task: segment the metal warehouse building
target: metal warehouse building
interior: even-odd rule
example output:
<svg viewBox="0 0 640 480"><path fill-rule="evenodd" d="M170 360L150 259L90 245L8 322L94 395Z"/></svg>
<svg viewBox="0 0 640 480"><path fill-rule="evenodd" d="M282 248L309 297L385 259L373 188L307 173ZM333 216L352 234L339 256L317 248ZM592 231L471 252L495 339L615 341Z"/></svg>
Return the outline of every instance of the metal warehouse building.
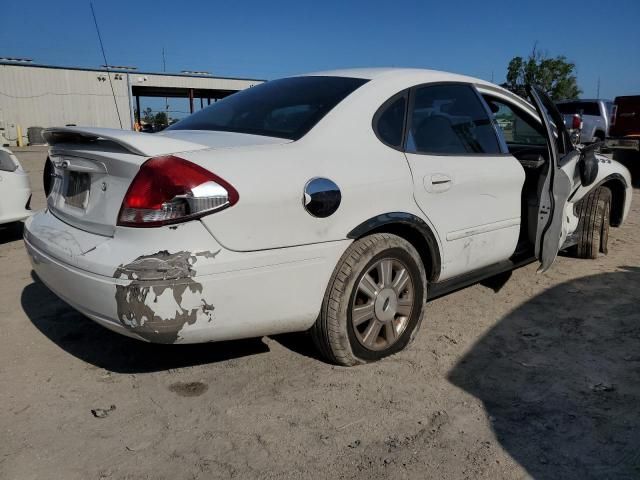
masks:
<svg viewBox="0 0 640 480"><path fill-rule="evenodd" d="M137 119L134 112L140 112L140 97L188 98L191 112L231 93L259 84L262 80L220 77L208 75L183 73L179 74L140 72L132 69L112 67L108 69L72 68L0 60L0 144L16 145L20 134L27 145L27 132L30 127L46 127L72 125L117 128L132 129Z"/></svg>

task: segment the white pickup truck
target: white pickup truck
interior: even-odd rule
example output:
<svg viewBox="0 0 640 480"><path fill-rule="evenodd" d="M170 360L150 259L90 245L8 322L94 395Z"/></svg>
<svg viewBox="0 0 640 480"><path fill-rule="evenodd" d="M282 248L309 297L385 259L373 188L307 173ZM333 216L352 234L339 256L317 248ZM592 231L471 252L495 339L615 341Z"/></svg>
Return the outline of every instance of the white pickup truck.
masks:
<svg viewBox="0 0 640 480"><path fill-rule="evenodd" d="M610 120L613 108L613 102L609 100L597 99L580 99L576 100L566 100L555 102L558 109L563 115L565 126L571 130L579 130L580 132L577 143L586 144L592 143L598 141L604 141L609 135Z"/></svg>

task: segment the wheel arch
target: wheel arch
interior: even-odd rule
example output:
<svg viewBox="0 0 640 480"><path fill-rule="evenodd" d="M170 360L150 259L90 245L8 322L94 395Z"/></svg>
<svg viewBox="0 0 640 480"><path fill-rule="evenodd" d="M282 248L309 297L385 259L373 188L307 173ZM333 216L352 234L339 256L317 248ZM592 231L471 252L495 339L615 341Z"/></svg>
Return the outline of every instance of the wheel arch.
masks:
<svg viewBox="0 0 640 480"><path fill-rule="evenodd" d="M432 283L438 280L441 270L441 256L436 236L426 222L415 215L404 212L391 212L375 216L363 222L348 233L347 237L355 240L374 233L389 233L402 237L415 247L421 258L427 274L427 280Z"/></svg>
<svg viewBox="0 0 640 480"><path fill-rule="evenodd" d="M601 182L597 186L596 188L601 186L609 188L611 192L611 200L610 223L611 226L616 227L620 226L622 223L626 198L626 189L627 187L625 179L620 175L615 174L607 177Z"/></svg>

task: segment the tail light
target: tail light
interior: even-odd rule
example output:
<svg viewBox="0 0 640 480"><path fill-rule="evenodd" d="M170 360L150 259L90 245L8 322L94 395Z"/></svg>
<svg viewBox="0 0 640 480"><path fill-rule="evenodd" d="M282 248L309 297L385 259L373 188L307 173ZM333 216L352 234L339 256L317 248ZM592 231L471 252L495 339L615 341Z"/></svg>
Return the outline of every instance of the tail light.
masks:
<svg viewBox="0 0 640 480"><path fill-rule="evenodd" d="M613 105L612 109L610 122L611 126L615 125L616 121L618 106L619 105Z"/></svg>
<svg viewBox="0 0 640 480"><path fill-rule="evenodd" d="M237 203L239 196L234 187L211 172L189 161L173 156L151 158L143 164L130 186L123 200L118 219L118 225L136 227L150 227L182 222L224 209Z"/></svg>
<svg viewBox="0 0 640 480"><path fill-rule="evenodd" d="M571 128L574 129L581 129L582 125L582 121L580 115L578 114L574 114L572 120L572 124Z"/></svg>

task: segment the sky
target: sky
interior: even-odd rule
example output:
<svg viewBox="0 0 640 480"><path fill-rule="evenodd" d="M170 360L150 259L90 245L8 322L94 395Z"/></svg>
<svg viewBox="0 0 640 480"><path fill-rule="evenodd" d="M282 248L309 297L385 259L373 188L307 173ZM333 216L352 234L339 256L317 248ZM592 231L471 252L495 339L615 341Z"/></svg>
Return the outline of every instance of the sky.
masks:
<svg viewBox="0 0 640 480"><path fill-rule="evenodd" d="M626 94L640 94L640 0L518 1L399 0L339 1L274 0L212 1L145 1L93 0L109 63L113 65L132 65L143 71L162 71L162 48L166 53L166 71L199 70L222 76L267 79L314 71L350 67L383 66L431 68L470 75L500 83L504 81L509 60L516 55L527 56L536 43L539 50L550 56L563 55L576 64L578 81L584 97L595 97L600 77L600 96L604 99ZM0 56L32 58L37 63L68 66L99 67L103 62L88 1L69 1L32 0L26 2L2 0L0 24Z"/></svg>

